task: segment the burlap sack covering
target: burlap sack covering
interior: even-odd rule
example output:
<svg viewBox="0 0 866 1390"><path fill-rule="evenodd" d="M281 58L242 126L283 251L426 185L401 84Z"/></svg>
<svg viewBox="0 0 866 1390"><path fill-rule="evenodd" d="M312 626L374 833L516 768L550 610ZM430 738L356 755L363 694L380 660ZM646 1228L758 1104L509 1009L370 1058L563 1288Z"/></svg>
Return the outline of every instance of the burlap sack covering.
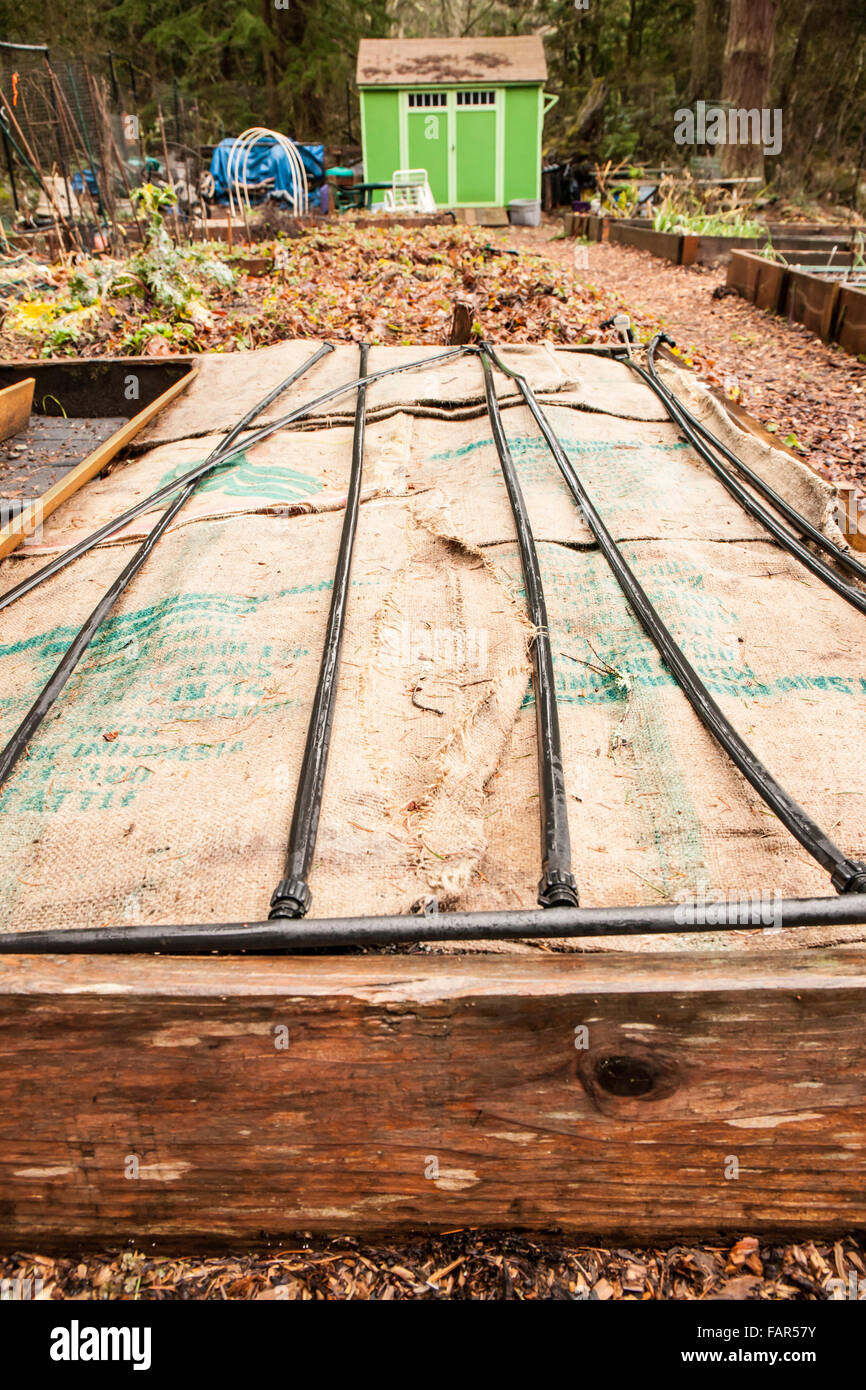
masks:
<svg viewBox="0 0 866 1390"><path fill-rule="evenodd" d="M352 397L305 428L286 429L204 482L117 606L0 796L2 928L261 920L279 880L328 608L350 468ZM538 795L529 635L514 527L484 408L480 366L469 357L388 379L371 388L363 489L340 685L312 886L315 916L405 912L425 898L459 910L533 906L539 870ZM849 854L864 855L864 775L855 754L864 722L858 614L768 540L678 436L652 395L622 364L543 346L506 352L539 390L562 441L638 577L728 715L782 783ZM551 625L576 876L584 905L675 901L699 894L799 896L832 892L827 879L715 747L635 621L513 385L498 377L506 427L537 537ZM239 415L312 351L308 343L208 362L192 390L152 425L148 451L82 491L0 570L2 588L204 456ZM0 653L0 737L8 739L98 596L155 520L153 512L3 613ZM732 446L822 528L832 528L833 490L799 463L741 433L682 372L669 378ZM272 409L274 417L357 373L358 351L340 347ZM854 928L823 932L719 934L719 942L777 944L860 938ZM591 949L708 945L708 939L685 936L590 943ZM406 348L371 351L371 370L425 354Z"/></svg>

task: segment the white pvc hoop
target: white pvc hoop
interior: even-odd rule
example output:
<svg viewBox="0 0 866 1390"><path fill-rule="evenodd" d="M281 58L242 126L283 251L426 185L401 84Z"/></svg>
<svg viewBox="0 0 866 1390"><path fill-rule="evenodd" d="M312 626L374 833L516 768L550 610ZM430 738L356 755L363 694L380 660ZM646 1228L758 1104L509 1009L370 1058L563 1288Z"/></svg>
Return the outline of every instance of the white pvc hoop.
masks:
<svg viewBox="0 0 866 1390"><path fill-rule="evenodd" d="M226 170L230 214L235 215L241 213L244 202L249 212L251 206L246 185L246 177L250 153L259 142L265 138L271 139L281 147L287 156L292 177L292 196L296 214L305 215L309 210L309 193L305 167L292 141L279 132L263 127L250 127L238 137L229 153Z"/></svg>

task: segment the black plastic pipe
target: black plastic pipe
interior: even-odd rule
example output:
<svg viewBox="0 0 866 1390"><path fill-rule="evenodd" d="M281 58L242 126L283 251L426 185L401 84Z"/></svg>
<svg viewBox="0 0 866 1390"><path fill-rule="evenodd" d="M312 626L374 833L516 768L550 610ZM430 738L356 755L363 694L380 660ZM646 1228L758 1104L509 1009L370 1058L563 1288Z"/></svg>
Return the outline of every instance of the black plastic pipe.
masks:
<svg viewBox="0 0 866 1390"><path fill-rule="evenodd" d="M489 419L514 518L526 591L528 613L535 630L531 643L534 672L542 862L541 878L538 887L538 902L543 907L577 906L578 894L571 868L571 850L561 744L548 618L537 552L527 509L503 426L490 363L492 359L487 343L482 343L481 359Z"/></svg>
<svg viewBox="0 0 866 1390"><path fill-rule="evenodd" d="M270 436L339 396L357 389L359 382L355 379L332 389L307 404L274 421L260 427L234 449L224 441L213 454L192 469L167 483L123 513L109 522L0 595L0 612L135 519L191 482L246 451ZM441 354L384 369L367 377L363 384L367 385L384 377L422 367L475 351L474 347L461 346ZM326 343L300 370L305 371L326 352L333 351L332 345Z"/></svg>
<svg viewBox="0 0 866 1390"><path fill-rule="evenodd" d="M652 339L647 352L648 370L654 381L674 403L692 427L746 479L752 487L798 530L826 552L841 566L861 580L866 581L866 567L849 551L844 550L805 518L708 428L682 401L660 376L656 368L655 355L658 344L665 343L675 347L674 340L665 334L659 334Z"/></svg>
<svg viewBox="0 0 866 1390"><path fill-rule="evenodd" d="M65 686L100 625L152 551L175 517L193 494L203 473L220 465L215 460L219 450L214 450L200 472L188 483L171 503L123 569L111 583L90 613L22 721L0 754L0 787L5 783L39 726ZM319 360L328 349L323 347L271 391L234 426L221 448L229 447L250 422Z"/></svg>
<svg viewBox="0 0 866 1390"><path fill-rule="evenodd" d="M156 953L186 955L349 950L380 946L424 943L558 938L569 939L725 931L762 928L835 927L866 924L866 893L838 897L783 899L765 895L733 900L628 907L536 909L499 912L452 913L194 925L140 925L74 929L56 928L0 934L0 954L121 954Z"/></svg>
<svg viewBox="0 0 866 1390"><path fill-rule="evenodd" d="M231 447L237 439L266 408L298 379L308 371L324 356L334 350L331 344L327 343L322 346L296 370L251 408L204 460L193 469L166 484L62 553L0 596L0 612L28 593L145 512L191 482L197 481L242 451L245 445L233 452Z"/></svg>
<svg viewBox="0 0 866 1390"><path fill-rule="evenodd" d="M303 917L309 909L311 896L308 880L316 842L337 690L341 651L349 593L352 557L357 527L362 480L367 387L361 384L358 389L353 438L350 478L323 651L294 805L284 875L271 897L269 917L273 919ZM359 380L366 378L369 351L368 344L360 344Z"/></svg>
<svg viewBox="0 0 866 1390"><path fill-rule="evenodd" d="M831 881L838 893L866 892L866 864L849 858L782 787L731 724L653 606L602 519L525 378L502 363L488 347L498 367L515 380L581 512L641 626L656 647L699 718L755 790L803 847L831 874Z"/></svg>
<svg viewBox="0 0 866 1390"><path fill-rule="evenodd" d="M683 411L663 387L655 381L648 371L632 360L626 363L658 397L673 422L677 424L686 440L704 461L727 490L748 514L761 524L786 551L842 598L862 613L866 615L866 595L840 576L823 560L814 554L764 508L713 454L689 423Z"/></svg>

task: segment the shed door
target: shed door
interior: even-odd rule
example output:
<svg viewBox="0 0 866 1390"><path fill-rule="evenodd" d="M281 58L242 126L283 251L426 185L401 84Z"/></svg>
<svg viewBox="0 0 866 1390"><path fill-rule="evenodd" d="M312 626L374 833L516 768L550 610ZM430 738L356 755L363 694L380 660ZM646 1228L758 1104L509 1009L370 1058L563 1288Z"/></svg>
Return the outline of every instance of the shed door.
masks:
<svg viewBox="0 0 866 1390"><path fill-rule="evenodd" d="M449 115L446 92L410 92L408 96L407 125L408 141L408 168L426 168L432 194L437 206L447 205L451 200L449 194Z"/></svg>
<svg viewBox="0 0 866 1390"><path fill-rule="evenodd" d="M488 206L497 204L497 176L498 146L497 94L495 90L456 91L455 118L455 144L456 204Z"/></svg>

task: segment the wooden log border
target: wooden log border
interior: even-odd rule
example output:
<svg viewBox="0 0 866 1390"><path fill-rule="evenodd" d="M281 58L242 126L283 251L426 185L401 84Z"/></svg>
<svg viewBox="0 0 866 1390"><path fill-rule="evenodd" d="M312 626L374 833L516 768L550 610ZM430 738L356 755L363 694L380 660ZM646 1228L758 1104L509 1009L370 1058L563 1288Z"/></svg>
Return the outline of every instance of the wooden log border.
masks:
<svg viewBox="0 0 866 1390"><path fill-rule="evenodd" d="M561 1229L576 1236L641 1241L718 1232L844 1232L866 1225L866 948L849 946L807 951L634 954L178 958L5 956L0 961L0 1239L6 1248L126 1241L256 1242L301 1231L360 1232L479 1227Z"/></svg>

